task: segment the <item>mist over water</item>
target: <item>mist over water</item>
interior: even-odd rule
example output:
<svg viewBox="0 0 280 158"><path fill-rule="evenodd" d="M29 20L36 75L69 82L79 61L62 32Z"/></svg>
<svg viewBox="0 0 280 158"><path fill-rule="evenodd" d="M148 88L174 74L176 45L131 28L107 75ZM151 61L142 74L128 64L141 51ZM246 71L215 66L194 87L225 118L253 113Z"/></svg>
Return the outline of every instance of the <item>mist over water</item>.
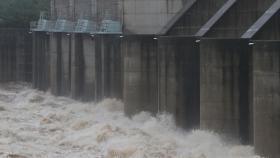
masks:
<svg viewBox="0 0 280 158"><path fill-rule="evenodd" d="M261 158L258 156L254 155L253 148L249 146L234 145L224 141L217 135L210 132L197 130L189 132L185 132L177 128L171 116L167 114L163 114L153 117L148 113L143 112L130 119L125 116L123 112L123 102L113 99L107 99L99 103L82 103L68 98L60 97L56 97L49 94L32 89L26 84L10 84L0 86L0 157L3 158Z"/></svg>

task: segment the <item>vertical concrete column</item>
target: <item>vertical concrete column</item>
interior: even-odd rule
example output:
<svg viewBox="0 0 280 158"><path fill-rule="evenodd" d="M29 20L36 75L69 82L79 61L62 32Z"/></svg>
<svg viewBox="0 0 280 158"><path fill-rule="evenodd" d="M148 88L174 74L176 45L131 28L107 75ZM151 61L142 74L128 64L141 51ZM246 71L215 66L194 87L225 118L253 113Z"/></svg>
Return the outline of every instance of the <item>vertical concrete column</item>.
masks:
<svg viewBox="0 0 280 158"><path fill-rule="evenodd" d="M257 153L270 158L280 158L280 41L259 41L255 43L253 50L253 94L254 116L254 142Z"/></svg>
<svg viewBox="0 0 280 158"><path fill-rule="evenodd" d="M71 82L70 84L71 74L70 70L71 60L71 36L66 34L62 34L61 37L61 45L59 49L60 51L61 49L61 67L57 68L62 70L60 70L61 72L61 95L68 95L70 94L70 90Z"/></svg>
<svg viewBox="0 0 280 158"><path fill-rule="evenodd" d="M33 87L38 89L41 90L47 90L49 87L50 77L49 79L50 70L49 55L50 57L49 51L50 47L49 43L50 39L50 36L43 32L33 32L32 52L32 79Z"/></svg>
<svg viewBox="0 0 280 158"><path fill-rule="evenodd" d="M124 56L124 88L123 92L124 97L125 109L126 114L131 115L138 113L142 111L148 111L154 113L158 113L158 76L157 69L158 65L157 46L157 41L151 36L131 36L123 38L121 50Z"/></svg>
<svg viewBox="0 0 280 158"><path fill-rule="evenodd" d="M32 37L33 35L32 40L32 44L33 42L32 49L32 56L33 60L32 65L32 72L33 70L32 77L32 82L33 88L38 88L39 86L39 80L38 78L39 74L38 76L39 73L37 65L38 67L38 54L41 52L39 51L38 50L39 45L40 47L38 40L40 39L39 34L38 32L33 32Z"/></svg>
<svg viewBox="0 0 280 158"><path fill-rule="evenodd" d="M45 76L45 80L43 81L44 85L44 89L46 90L50 88L50 71L51 73L50 66L51 68L50 59L50 37L49 33L47 37L46 35L46 39L44 43L45 43L44 46L44 50L46 50L45 53L44 57L46 58L45 63L45 67L46 71Z"/></svg>
<svg viewBox="0 0 280 158"><path fill-rule="evenodd" d="M4 81L3 80L3 59L2 61L3 57L3 51L0 51L0 82ZM0 48L3 49L2 46L3 48L3 44L2 40L4 39L0 38ZM2 36L2 32L0 30L0 36Z"/></svg>
<svg viewBox="0 0 280 158"><path fill-rule="evenodd" d="M84 60L83 45L83 41L82 34L73 34L71 42L72 42L71 47L72 47L71 52L71 96L74 98L81 99L84 94Z"/></svg>
<svg viewBox="0 0 280 158"><path fill-rule="evenodd" d="M248 143L251 133L250 132L250 121L249 92L249 56L250 50L247 40L232 40L220 39L216 40L212 39L207 39L201 41L200 48L200 109L200 121L202 129L211 130L237 138L241 138L244 143Z"/></svg>
<svg viewBox="0 0 280 158"><path fill-rule="evenodd" d="M119 36L115 35L103 35L98 37L100 37L100 49L101 55L100 55L102 63L101 71L102 81L102 93L104 98L122 98L122 64L120 46L120 40Z"/></svg>
<svg viewBox="0 0 280 158"><path fill-rule="evenodd" d="M32 61L32 44L33 46L32 37L33 37L32 34L28 33L27 29L26 31L25 29L23 34L24 36L23 41L24 41L22 46L23 48L22 54L23 52L23 57L22 61L24 66L21 69L21 74L24 76L19 78L21 79L19 80L27 82L32 82ZM18 65L20 65L19 63Z"/></svg>
<svg viewBox="0 0 280 158"><path fill-rule="evenodd" d="M50 87L50 36L51 35L42 33L40 36L41 38L40 42L40 46L41 46L37 52L37 53L41 54L40 60L38 61L42 66L42 71L39 72L42 77L40 78L42 79L38 81L40 82L39 85L40 85L39 88L41 90L48 90ZM38 52L39 51L41 52Z"/></svg>
<svg viewBox="0 0 280 158"><path fill-rule="evenodd" d="M96 41L98 40L97 38L93 38L88 35L83 35L83 44L84 62L84 76L84 99L87 100L96 100L96 95L98 92L96 87L98 83L97 84L96 63Z"/></svg>
<svg viewBox="0 0 280 158"><path fill-rule="evenodd" d="M24 75L25 67L25 52L24 48L25 42L24 44L25 38L25 34L23 32L17 31L16 32L16 54L15 58L16 58L15 60L16 64L15 71L15 77L17 81L24 81L25 73Z"/></svg>
<svg viewBox="0 0 280 158"><path fill-rule="evenodd" d="M61 33L51 33L50 42L50 84L51 92L56 95L60 95L61 93L61 53Z"/></svg>
<svg viewBox="0 0 280 158"><path fill-rule="evenodd" d="M199 128L200 111L200 107L199 100L200 102L199 79L200 72L199 65L199 44L195 42L196 40L195 38L187 37L161 37L159 40L159 48L158 52L160 57L159 58L160 63L159 67L160 75L159 87L160 101L159 105L161 111L166 112L173 114L176 121L179 126L191 129L195 128Z"/></svg>

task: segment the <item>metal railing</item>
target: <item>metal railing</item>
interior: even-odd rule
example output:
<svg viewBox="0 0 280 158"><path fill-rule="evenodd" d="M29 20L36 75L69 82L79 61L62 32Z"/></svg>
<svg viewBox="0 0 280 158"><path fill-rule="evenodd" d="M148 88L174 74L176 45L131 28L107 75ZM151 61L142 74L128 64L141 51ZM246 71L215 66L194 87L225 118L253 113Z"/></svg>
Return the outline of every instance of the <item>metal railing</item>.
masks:
<svg viewBox="0 0 280 158"><path fill-rule="evenodd" d="M98 28L96 23L95 22L83 19L79 19L76 24L75 28L75 32L78 33L86 33L97 32Z"/></svg>
<svg viewBox="0 0 280 158"><path fill-rule="evenodd" d="M52 32L74 32L75 24L76 23L63 19L57 19L56 24L55 22L55 26Z"/></svg>
<svg viewBox="0 0 280 158"><path fill-rule="evenodd" d="M101 22L101 26L99 30L99 33L120 33L121 35L122 31L122 27L120 22L111 20L104 20Z"/></svg>
<svg viewBox="0 0 280 158"><path fill-rule="evenodd" d="M80 33L101 34L122 34L122 26L120 22L119 21L107 20L102 20L99 26L97 22L84 19L80 19L76 22L71 21L64 19L58 19L55 21L48 20L43 18L41 18L37 21L33 22L30 23L30 27L31 31L52 32L59 32L76 33Z"/></svg>

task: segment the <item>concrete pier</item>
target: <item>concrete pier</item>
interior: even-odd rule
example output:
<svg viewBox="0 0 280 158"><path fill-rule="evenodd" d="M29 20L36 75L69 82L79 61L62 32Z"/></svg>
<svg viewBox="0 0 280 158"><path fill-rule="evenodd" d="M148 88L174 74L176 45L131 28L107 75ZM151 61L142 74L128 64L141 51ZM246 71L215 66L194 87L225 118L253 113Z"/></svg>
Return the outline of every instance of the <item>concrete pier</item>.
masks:
<svg viewBox="0 0 280 158"><path fill-rule="evenodd" d="M72 50L71 53L71 95L73 98L80 99L84 96L84 73L85 69L84 68L85 66L83 46L83 35L81 34L75 34L72 36L71 45Z"/></svg>
<svg viewBox="0 0 280 158"><path fill-rule="evenodd" d="M58 95L69 96L70 92L70 78L71 72L70 68L71 64L71 37L69 34L63 33L51 33L50 38L50 76L51 90L54 94Z"/></svg>
<svg viewBox="0 0 280 158"><path fill-rule="evenodd" d="M252 122L250 115L249 96L249 62L250 48L248 45L248 40L221 40L205 39L201 41L200 48L200 121L201 129L213 130L219 133L225 134L229 136L241 139L244 143L248 143L250 138L250 125Z"/></svg>
<svg viewBox="0 0 280 158"><path fill-rule="evenodd" d="M49 58L50 54L49 53L49 46L50 36L44 32L33 32L33 49L32 51L37 53L33 53L33 61L32 65L33 69L33 81L32 83L34 88L45 91L48 90L50 81L49 76L50 69Z"/></svg>
<svg viewBox="0 0 280 158"><path fill-rule="evenodd" d="M56 95L61 95L61 57L61 33L51 33L50 38L50 88L52 93Z"/></svg>
<svg viewBox="0 0 280 158"><path fill-rule="evenodd" d="M256 150L258 153L271 158L280 158L280 103L280 41L254 41L255 44L253 48L253 93L254 115L254 143Z"/></svg>
<svg viewBox="0 0 280 158"><path fill-rule="evenodd" d="M122 98L122 73L122 61L120 49L120 39L119 35L98 35L92 36L85 34L78 34L73 37L71 61L71 91L72 97L81 99L86 100L92 100L96 101L101 100L105 98Z"/></svg>
<svg viewBox="0 0 280 158"><path fill-rule="evenodd" d="M83 95L84 100L96 100L98 99L98 95L100 91L98 88L99 83L100 85L100 80L98 77L98 67L100 63L97 52L98 52L98 49L95 48L98 47L98 40L95 38L93 38L89 35L81 35L82 37L82 50L84 51L80 52L78 52L76 53L82 54L84 62L84 74L83 81L81 81L84 86L84 97Z"/></svg>
<svg viewBox="0 0 280 158"><path fill-rule="evenodd" d="M113 35L101 35L97 36L97 37L99 41L99 47L96 51L100 53L100 59L97 59L97 61L102 61L101 65L102 65L101 69L99 68L101 78L100 82L102 86L102 99L107 98L113 98L122 99L123 95L123 63L123 56L121 50L121 38L117 35L111 34Z"/></svg>
<svg viewBox="0 0 280 158"><path fill-rule="evenodd" d="M123 99L125 106L125 111L129 116L133 115L142 111L147 111L153 113L158 113L158 75L158 71L157 40L155 40L153 36L128 36L123 38L122 43L121 49L123 54L124 62L124 90Z"/></svg>
<svg viewBox="0 0 280 158"><path fill-rule="evenodd" d="M159 48L158 52L159 60L159 98L160 112L166 112L171 113L175 118L178 125L187 129L199 128L200 110L200 82L199 47L199 43L196 43L196 38L186 37L159 37Z"/></svg>
<svg viewBox="0 0 280 158"><path fill-rule="evenodd" d="M71 38L70 34L67 34L65 33L61 35L61 44L60 48L58 48L61 52L61 62L60 66L61 66L59 71L61 72L61 80L59 81L61 85L61 89L60 91L61 95L69 96L70 95L71 83L71 62Z"/></svg>

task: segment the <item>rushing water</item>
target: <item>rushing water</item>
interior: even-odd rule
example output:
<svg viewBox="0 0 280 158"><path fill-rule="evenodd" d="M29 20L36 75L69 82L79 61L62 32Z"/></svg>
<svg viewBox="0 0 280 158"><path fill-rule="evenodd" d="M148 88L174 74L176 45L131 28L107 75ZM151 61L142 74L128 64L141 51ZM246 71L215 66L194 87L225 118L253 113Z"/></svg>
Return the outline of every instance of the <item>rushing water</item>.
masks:
<svg viewBox="0 0 280 158"><path fill-rule="evenodd" d="M25 84L10 84L0 86L0 157L7 158L260 158L254 155L253 148L249 146L234 145L224 141L217 135L210 132L198 130L186 133L176 127L171 116L164 114L154 117L144 112L137 115L130 119L124 116L122 102L112 99L108 99L98 103L82 103L68 98L60 97L55 97L47 93L37 91L30 88Z"/></svg>

